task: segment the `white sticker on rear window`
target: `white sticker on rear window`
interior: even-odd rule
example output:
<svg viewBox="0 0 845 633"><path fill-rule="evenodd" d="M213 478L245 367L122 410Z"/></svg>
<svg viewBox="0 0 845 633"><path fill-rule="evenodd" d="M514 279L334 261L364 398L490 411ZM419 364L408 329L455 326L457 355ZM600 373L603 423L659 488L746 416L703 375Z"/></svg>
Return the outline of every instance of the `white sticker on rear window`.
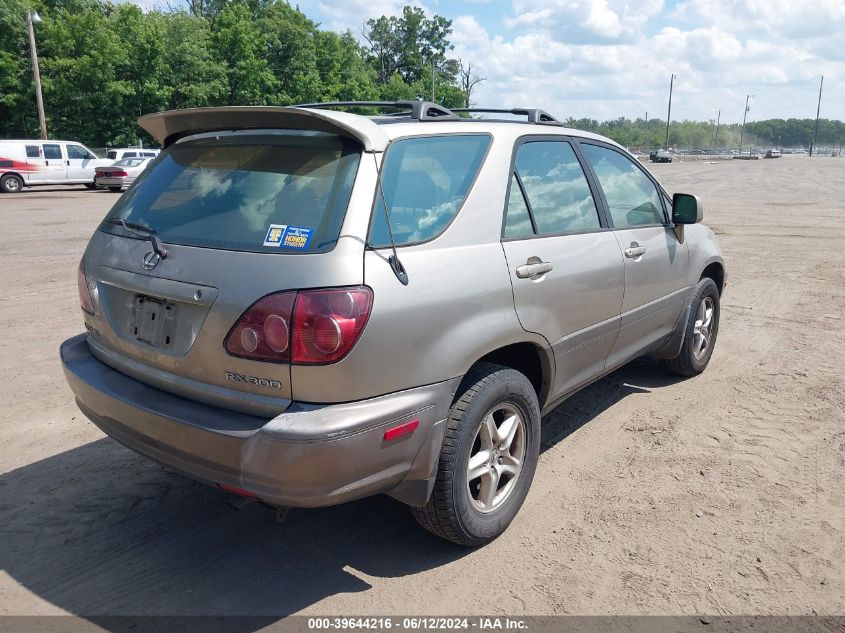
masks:
<svg viewBox="0 0 845 633"><path fill-rule="evenodd" d="M287 225L270 224L262 246L278 247L281 245L283 237L287 228Z"/></svg>

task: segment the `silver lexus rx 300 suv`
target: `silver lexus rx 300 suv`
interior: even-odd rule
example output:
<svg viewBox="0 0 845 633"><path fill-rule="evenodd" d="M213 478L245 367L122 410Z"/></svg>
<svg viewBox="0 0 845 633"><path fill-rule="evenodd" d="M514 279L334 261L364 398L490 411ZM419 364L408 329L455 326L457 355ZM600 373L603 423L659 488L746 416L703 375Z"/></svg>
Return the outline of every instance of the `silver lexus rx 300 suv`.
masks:
<svg viewBox="0 0 845 633"><path fill-rule="evenodd" d="M469 546L486 543L507 528L527 494L538 462L541 415L587 384L644 354L664 359L669 370L690 377L704 370L714 350L726 273L717 240L702 221L702 206L692 194L670 196L628 152L606 138L566 128L542 110L510 110L525 120L473 118L427 102L392 103L398 114L369 117L338 110L333 103L299 107L230 107L175 111L144 116L139 123L166 148L113 207L92 237L79 267L78 284L86 331L60 346L65 374L81 410L103 431L128 447L203 482L280 507L325 506L382 492L407 503L425 528L446 539Z"/></svg>

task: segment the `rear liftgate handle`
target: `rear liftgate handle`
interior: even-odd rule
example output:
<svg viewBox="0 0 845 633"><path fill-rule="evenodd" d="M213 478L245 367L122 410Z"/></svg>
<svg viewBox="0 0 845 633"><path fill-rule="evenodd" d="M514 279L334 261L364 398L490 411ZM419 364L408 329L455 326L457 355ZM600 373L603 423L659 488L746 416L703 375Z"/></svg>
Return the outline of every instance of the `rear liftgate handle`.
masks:
<svg viewBox="0 0 845 633"><path fill-rule="evenodd" d="M524 279L527 278L534 279L539 277L552 270L553 266L550 262L542 262L541 258L535 256L531 256L524 265L517 267L515 272L518 278Z"/></svg>

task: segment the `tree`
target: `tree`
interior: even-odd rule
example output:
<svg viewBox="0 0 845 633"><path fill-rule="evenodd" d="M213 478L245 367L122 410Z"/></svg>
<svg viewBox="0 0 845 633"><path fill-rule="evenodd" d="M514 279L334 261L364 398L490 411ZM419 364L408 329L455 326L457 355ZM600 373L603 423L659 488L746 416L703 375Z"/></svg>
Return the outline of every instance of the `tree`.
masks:
<svg viewBox="0 0 845 633"><path fill-rule="evenodd" d="M270 68L270 61L262 55L269 44L246 6L242 4L232 4L225 7L220 13L215 22L212 34L212 42L217 52L218 60L225 65L228 84L228 105L261 105L275 102L276 91L280 83Z"/></svg>
<svg viewBox="0 0 845 633"><path fill-rule="evenodd" d="M362 34L369 44L371 61L378 74L378 83L384 85L397 72L407 84L412 84L421 80L428 65L444 66L447 61L446 52L454 48L448 39L452 32L451 21L439 15L427 18L424 11L417 7L405 6L401 17L391 16L384 16L366 21ZM457 66L450 65L448 70L454 70L452 77L457 71Z"/></svg>
<svg viewBox="0 0 845 633"><path fill-rule="evenodd" d="M460 86L464 93L465 97L465 107L469 108L472 104L472 96L477 86L487 79L480 76L473 70L473 66L471 62L464 64L463 60L459 60L459 69L458 74L460 82Z"/></svg>

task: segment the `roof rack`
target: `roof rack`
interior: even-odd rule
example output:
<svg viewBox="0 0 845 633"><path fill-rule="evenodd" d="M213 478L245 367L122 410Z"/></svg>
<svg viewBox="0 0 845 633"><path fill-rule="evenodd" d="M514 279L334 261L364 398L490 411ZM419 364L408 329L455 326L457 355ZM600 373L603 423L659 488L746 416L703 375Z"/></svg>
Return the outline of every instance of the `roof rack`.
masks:
<svg viewBox="0 0 845 633"><path fill-rule="evenodd" d="M460 118L451 110L432 102L416 101L344 101L302 104L298 104L291 107L327 109L345 107L357 107L390 108L409 110L411 119L422 121L449 120L459 120Z"/></svg>
<svg viewBox="0 0 845 633"><path fill-rule="evenodd" d="M529 123L544 125L563 126L560 121L544 110L533 108L519 108L505 109L473 107L469 108L454 108L450 109L429 101L345 101L299 104L291 107L326 109L348 107L391 108L405 111L386 114L389 116L409 116L418 121L461 120L457 113L483 113L508 114L526 116Z"/></svg>
<svg viewBox="0 0 845 633"><path fill-rule="evenodd" d="M557 119L547 112L541 109L523 108L504 109L472 107L473 108L453 108L450 112L459 113L485 113L508 114L526 116L529 123L548 125L562 126L563 124Z"/></svg>

